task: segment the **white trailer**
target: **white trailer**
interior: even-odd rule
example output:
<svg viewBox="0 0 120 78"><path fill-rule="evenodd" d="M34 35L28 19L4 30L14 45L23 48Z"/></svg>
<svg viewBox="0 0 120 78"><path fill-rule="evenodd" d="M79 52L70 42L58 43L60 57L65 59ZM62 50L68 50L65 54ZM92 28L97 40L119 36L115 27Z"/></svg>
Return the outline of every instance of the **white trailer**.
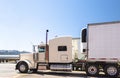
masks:
<svg viewBox="0 0 120 78"><path fill-rule="evenodd" d="M87 29L84 29L82 34L83 38L82 39L84 40L82 40L84 48L83 51L84 52L86 53L86 58L87 58L85 67L86 71L86 72L88 75L92 75L94 76L99 74L101 68L105 73L106 75L114 77L118 75L119 74L118 70L119 72L120 55L120 45L119 47L120 43L120 22L104 22L106 23L102 23L88 24L88 25Z"/></svg>
<svg viewBox="0 0 120 78"><path fill-rule="evenodd" d="M119 48L120 40L120 21L116 22L110 22L100 23L88 24L87 28L83 29L81 34L81 45L82 43L81 50L83 55L84 53L84 59L78 59L78 61L73 61L72 58L72 37L61 37L50 40L49 41L49 45L47 44L42 44L37 46L38 50L37 52L29 54L24 54L20 55L20 61L17 63L16 68L17 69L22 73L24 73L28 72L28 70L36 71L39 70L56 70L63 71L61 70L71 71L75 68L79 69L79 67L82 71L86 71L86 74L89 75L93 76L97 76L101 71L105 73L105 75L109 76L110 77L116 77L119 75L120 61L120 46Z"/></svg>

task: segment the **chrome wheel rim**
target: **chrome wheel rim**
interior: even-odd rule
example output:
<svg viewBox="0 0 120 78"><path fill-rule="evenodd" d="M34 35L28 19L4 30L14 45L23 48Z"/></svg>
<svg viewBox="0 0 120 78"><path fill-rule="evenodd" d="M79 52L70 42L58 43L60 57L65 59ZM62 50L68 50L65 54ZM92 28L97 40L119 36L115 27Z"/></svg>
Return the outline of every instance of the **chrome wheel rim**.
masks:
<svg viewBox="0 0 120 78"><path fill-rule="evenodd" d="M25 71L26 68L25 65L20 65L20 71Z"/></svg>
<svg viewBox="0 0 120 78"><path fill-rule="evenodd" d="M107 68L107 73L112 76L115 75L116 75L117 72L117 68L113 66Z"/></svg>

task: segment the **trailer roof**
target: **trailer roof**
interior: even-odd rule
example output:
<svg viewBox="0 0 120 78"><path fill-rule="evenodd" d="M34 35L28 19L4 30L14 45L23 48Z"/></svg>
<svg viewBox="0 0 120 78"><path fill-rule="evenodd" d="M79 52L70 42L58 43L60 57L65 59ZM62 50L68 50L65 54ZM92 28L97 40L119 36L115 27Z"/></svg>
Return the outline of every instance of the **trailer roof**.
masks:
<svg viewBox="0 0 120 78"><path fill-rule="evenodd" d="M98 25L105 24L109 24L120 23L120 21L113 21L111 22L107 22L95 23L88 24L88 26L91 25Z"/></svg>

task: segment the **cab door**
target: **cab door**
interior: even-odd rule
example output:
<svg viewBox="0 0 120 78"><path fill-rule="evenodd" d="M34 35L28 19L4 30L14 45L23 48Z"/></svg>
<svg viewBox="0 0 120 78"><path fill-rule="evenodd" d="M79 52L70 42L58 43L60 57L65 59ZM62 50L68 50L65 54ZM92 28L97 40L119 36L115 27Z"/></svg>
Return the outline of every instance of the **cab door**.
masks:
<svg viewBox="0 0 120 78"><path fill-rule="evenodd" d="M45 62L45 46L43 45L39 45L38 48L38 62Z"/></svg>

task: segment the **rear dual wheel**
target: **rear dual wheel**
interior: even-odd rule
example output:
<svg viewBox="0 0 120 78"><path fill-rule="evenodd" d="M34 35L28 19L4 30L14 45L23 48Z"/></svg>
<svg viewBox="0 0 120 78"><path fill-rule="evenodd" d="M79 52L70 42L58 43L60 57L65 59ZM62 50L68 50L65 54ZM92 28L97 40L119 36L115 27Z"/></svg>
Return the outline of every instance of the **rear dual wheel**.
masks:
<svg viewBox="0 0 120 78"><path fill-rule="evenodd" d="M97 65L91 64L89 65L87 65L86 70L86 74L90 76L97 76L99 74L99 70Z"/></svg>
<svg viewBox="0 0 120 78"><path fill-rule="evenodd" d="M106 75L110 77L117 77L119 74L117 65L107 65L104 70Z"/></svg>

